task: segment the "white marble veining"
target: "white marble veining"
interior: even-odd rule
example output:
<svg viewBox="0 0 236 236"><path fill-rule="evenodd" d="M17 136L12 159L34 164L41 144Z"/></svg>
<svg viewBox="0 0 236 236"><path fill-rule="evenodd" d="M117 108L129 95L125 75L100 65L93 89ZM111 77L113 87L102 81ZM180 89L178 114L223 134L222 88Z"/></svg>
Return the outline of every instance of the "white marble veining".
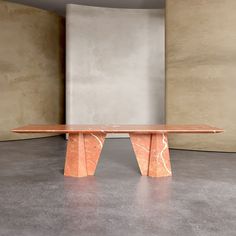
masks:
<svg viewBox="0 0 236 236"><path fill-rule="evenodd" d="M167 138L165 134L162 134L162 139L163 147L161 151L157 153L157 158L160 158L162 162L164 167L169 174L171 174L171 170L167 167L165 159L163 155L165 151L168 151L168 147Z"/></svg>
<svg viewBox="0 0 236 236"><path fill-rule="evenodd" d="M93 136L98 142L100 146L101 149L103 147L103 143L99 138L99 137L94 134L91 134L91 136Z"/></svg>

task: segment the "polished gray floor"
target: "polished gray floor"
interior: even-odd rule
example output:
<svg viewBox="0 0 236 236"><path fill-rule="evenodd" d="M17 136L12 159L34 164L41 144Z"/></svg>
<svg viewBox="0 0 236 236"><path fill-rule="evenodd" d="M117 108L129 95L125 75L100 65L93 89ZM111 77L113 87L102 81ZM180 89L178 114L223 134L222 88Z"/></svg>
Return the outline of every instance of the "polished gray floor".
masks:
<svg viewBox="0 0 236 236"><path fill-rule="evenodd" d="M236 153L219 153L172 150L171 155L173 174L173 178L150 178L140 176L135 157L129 139L110 139L106 141L95 177L78 178L63 177L63 170L66 142L62 137L47 138L21 141L5 142L0 142L0 235L9 236L69 236L73 235L86 236L116 236L143 235L147 236L158 235L203 236L214 235L225 236L236 236Z"/></svg>

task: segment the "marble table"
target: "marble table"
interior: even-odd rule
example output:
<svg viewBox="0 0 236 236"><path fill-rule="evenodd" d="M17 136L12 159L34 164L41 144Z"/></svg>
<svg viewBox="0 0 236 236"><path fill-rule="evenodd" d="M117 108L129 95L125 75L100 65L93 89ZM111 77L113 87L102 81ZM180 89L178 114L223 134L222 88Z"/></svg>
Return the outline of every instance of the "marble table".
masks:
<svg viewBox="0 0 236 236"><path fill-rule="evenodd" d="M11 130L17 133L54 133L69 134L66 156L64 174L66 176L81 177L94 175L99 158L104 142L107 133L128 133L135 153L140 170L142 175L146 176L157 177L171 176L172 174L169 154L168 141L167 137L168 133L217 133L222 132L224 130L206 125L28 125Z"/></svg>

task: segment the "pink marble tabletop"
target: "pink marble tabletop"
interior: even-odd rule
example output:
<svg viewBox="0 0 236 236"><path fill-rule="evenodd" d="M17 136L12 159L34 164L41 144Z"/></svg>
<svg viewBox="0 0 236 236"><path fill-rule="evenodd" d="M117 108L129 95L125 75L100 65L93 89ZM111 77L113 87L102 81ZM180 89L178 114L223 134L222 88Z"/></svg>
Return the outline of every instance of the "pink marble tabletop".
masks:
<svg viewBox="0 0 236 236"><path fill-rule="evenodd" d="M130 125L67 125L59 124L45 125L35 124L33 125L29 125L13 129L12 131L18 133L80 133L94 133L98 132L113 133L217 133L222 132L225 130L207 125L162 125L136 125L138 124Z"/></svg>

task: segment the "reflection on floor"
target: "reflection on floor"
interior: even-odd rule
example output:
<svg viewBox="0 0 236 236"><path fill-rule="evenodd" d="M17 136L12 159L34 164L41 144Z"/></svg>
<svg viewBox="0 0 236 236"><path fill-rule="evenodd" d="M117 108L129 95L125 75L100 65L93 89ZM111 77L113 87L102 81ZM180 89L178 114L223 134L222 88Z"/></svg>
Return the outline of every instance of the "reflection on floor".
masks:
<svg viewBox="0 0 236 236"><path fill-rule="evenodd" d="M105 236L138 235L153 236L178 235L185 236L202 235L206 236L211 235L236 235L236 153L220 153L171 150L173 177L159 179L140 176L135 157L129 139L107 139L105 144L95 177L78 178L63 177L64 160L66 143L62 136L30 140L5 142L0 142L0 235L19 236L26 236L30 235L39 236L69 236L73 235L88 236Z"/></svg>

